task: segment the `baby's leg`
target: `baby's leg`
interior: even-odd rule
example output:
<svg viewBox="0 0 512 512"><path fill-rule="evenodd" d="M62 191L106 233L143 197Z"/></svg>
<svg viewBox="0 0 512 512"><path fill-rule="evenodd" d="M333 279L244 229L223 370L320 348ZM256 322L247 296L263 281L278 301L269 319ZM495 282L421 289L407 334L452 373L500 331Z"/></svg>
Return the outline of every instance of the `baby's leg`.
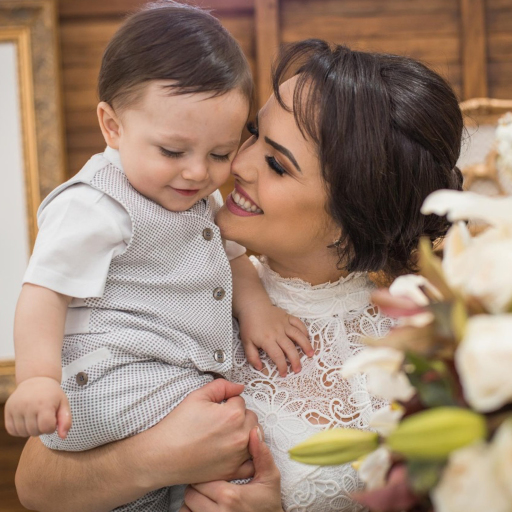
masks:
<svg viewBox="0 0 512 512"><path fill-rule="evenodd" d="M74 374L61 384L69 399L72 415L72 426L66 439L62 439L56 434L40 436L42 441L48 448L69 451L84 451L137 434L155 425L171 412L189 393L211 381L212 376L203 374L192 368L180 368L156 361L145 361L133 362L113 367L110 360L105 360Z"/></svg>
<svg viewBox="0 0 512 512"><path fill-rule="evenodd" d="M171 508L171 488L169 486L168 488L164 488L153 491L134 501L116 508L111 512L177 512L179 508L175 509Z"/></svg>
<svg viewBox="0 0 512 512"><path fill-rule="evenodd" d="M134 361L115 355L95 363L90 366L84 366L83 371L73 372L61 384L69 399L72 413L72 426L66 439L62 439L56 434L40 436L43 443L49 448L69 451L83 451L137 434L153 426L170 413L189 393L214 379L211 375L199 373L195 368L181 368L157 361ZM115 511L154 511L177 512L181 506L184 486L171 487L154 491L131 503L118 507ZM173 510L171 503L180 503Z"/></svg>

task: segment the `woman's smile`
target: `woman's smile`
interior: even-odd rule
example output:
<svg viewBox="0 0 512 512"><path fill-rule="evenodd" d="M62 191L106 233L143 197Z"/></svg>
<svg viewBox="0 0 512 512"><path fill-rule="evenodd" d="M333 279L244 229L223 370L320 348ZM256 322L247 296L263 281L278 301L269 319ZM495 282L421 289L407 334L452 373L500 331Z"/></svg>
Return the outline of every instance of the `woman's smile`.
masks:
<svg viewBox="0 0 512 512"><path fill-rule="evenodd" d="M238 183L235 183L235 190L227 197L226 205L229 210L236 215L246 216L259 215L263 213L262 209L254 201L242 188Z"/></svg>

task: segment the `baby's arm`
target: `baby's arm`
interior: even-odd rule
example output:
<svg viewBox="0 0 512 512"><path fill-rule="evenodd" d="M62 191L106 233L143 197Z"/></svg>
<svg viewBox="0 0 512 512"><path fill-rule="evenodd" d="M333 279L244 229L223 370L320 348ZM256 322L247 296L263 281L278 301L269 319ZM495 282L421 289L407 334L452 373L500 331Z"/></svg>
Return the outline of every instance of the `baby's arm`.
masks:
<svg viewBox="0 0 512 512"><path fill-rule="evenodd" d="M314 353L308 337L307 329L301 320L272 305L255 269L247 256L243 255L230 261L233 277L233 314L238 320L240 324L240 333L247 359L251 365L259 370L263 368L258 352L259 348L263 349L276 364L281 376L286 376L287 370L286 358L290 361L292 370L297 373L301 368L299 355L295 344L299 345L306 354L311 357Z"/></svg>
<svg viewBox="0 0 512 512"><path fill-rule="evenodd" d="M60 438L65 438L71 426L71 418L68 400L60 386L61 376L61 351L67 307L72 298L46 288L26 283L23 287L17 305L15 318L14 333L16 357L16 374L17 388L7 401L5 408L5 425L9 434L22 437L53 433L57 427Z"/></svg>

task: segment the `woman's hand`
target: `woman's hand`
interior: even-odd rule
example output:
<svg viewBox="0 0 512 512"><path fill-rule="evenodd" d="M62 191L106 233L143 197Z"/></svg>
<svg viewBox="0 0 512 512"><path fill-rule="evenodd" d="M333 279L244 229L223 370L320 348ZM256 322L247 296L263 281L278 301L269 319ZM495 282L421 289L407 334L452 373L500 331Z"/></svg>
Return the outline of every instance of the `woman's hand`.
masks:
<svg viewBox="0 0 512 512"><path fill-rule="evenodd" d="M144 458L147 463L146 470L151 477L153 485L157 481L155 488L178 484L187 484L193 482L205 482L221 479L247 478L253 475L254 469L250 457L248 448L250 431L258 424L256 414L245 409L245 401L239 395L243 390L243 385L237 384L221 379L217 379L188 395L179 406L158 424L140 435L146 437L145 449L149 456Z"/></svg>
<svg viewBox="0 0 512 512"><path fill-rule="evenodd" d="M275 464L271 453L261 436L261 430L257 427L252 430L250 435L249 450L253 458L255 472L254 477L248 484L242 485L235 484L224 481L217 481L189 486L185 493L185 504L179 512L283 512L281 503L280 482L280 474Z"/></svg>
<svg viewBox="0 0 512 512"><path fill-rule="evenodd" d="M371 491L365 491L352 494L352 498L357 502L369 508L375 512L400 512L408 510L419 502L419 497L412 492L408 479L406 466L403 464L396 464L390 471L386 485L382 488Z"/></svg>
<svg viewBox="0 0 512 512"><path fill-rule="evenodd" d="M246 410L244 400L239 396L244 386L219 379L193 392L165 418L154 427L135 436L85 452L66 452L50 450L44 447L38 439L30 439L22 454L16 476L16 486L20 500L25 507L34 510L53 512L67 511L96 512L107 511L138 498L151 491L166 486L223 479L247 478L253 475L254 469L249 457L248 447L249 433L257 424L256 414Z"/></svg>

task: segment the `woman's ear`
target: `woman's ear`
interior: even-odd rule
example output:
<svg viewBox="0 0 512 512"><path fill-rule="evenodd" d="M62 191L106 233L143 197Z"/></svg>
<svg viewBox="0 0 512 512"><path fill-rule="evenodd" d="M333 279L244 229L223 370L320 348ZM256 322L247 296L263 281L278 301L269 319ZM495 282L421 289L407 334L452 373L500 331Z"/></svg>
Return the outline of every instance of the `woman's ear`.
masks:
<svg viewBox="0 0 512 512"><path fill-rule="evenodd" d="M97 114L100 127L106 143L110 147L114 149L119 149L119 143L121 124L118 117L112 108L108 103L101 101L97 107Z"/></svg>

